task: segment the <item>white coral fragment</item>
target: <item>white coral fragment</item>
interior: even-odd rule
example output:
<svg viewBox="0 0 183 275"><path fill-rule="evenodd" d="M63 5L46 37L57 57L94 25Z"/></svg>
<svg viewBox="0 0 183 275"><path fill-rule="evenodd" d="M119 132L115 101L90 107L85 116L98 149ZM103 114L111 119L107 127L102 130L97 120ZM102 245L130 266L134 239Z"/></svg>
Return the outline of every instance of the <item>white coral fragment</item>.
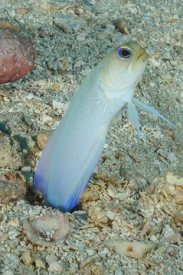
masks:
<svg viewBox="0 0 183 275"><path fill-rule="evenodd" d="M132 258L139 259L143 258L145 257L147 252L155 247L154 246L152 243L148 243L133 241L113 240L115 241L109 241L107 245L115 250L116 252L125 256L128 256Z"/></svg>
<svg viewBox="0 0 183 275"><path fill-rule="evenodd" d="M33 243L42 246L53 246L57 244L55 243L63 239L66 239L69 231L69 225L68 220L65 215L58 211L57 212L56 210L55 215L49 215L47 214L41 217L31 221L24 220L23 226L28 239Z"/></svg>

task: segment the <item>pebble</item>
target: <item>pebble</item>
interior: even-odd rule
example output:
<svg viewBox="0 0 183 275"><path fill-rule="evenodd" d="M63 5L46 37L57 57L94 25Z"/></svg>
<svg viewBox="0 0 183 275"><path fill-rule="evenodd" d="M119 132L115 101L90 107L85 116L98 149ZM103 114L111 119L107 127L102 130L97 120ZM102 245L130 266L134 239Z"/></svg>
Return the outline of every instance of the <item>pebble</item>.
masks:
<svg viewBox="0 0 183 275"><path fill-rule="evenodd" d="M10 240L11 240L15 239L18 234L17 230L13 229L15 230L11 230L8 232L8 236Z"/></svg>
<svg viewBox="0 0 183 275"><path fill-rule="evenodd" d="M78 42L79 41L83 41L87 39L86 38L87 34L85 33L80 33L77 37Z"/></svg>
<svg viewBox="0 0 183 275"><path fill-rule="evenodd" d="M48 271L53 272L62 272L62 266L57 263L59 262L53 262L49 264Z"/></svg>
<svg viewBox="0 0 183 275"><path fill-rule="evenodd" d="M36 138L37 143L40 149L43 150L46 144L47 143L50 136L50 134L42 133L40 133Z"/></svg>
<svg viewBox="0 0 183 275"><path fill-rule="evenodd" d="M32 264L33 261L31 255L30 251L25 251L22 255L22 260L24 264L28 266Z"/></svg>
<svg viewBox="0 0 183 275"><path fill-rule="evenodd" d="M108 188L107 187L107 192L110 197L115 198L117 196L118 192L114 186L110 184Z"/></svg>
<svg viewBox="0 0 183 275"><path fill-rule="evenodd" d="M73 15L60 14L54 17L53 23L65 33L69 34L70 33L81 32L81 31L85 26L86 28L87 23L85 19L80 17L77 17Z"/></svg>
<svg viewBox="0 0 183 275"><path fill-rule="evenodd" d="M85 250L88 255L90 256L94 255L95 251L96 250L91 249L87 249Z"/></svg>
<svg viewBox="0 0 183 275"><path fill-rule="evenodd" d="M14 179L12 180L7 180L6 176L6 172L1 172L0 176L1 180L0 182L0 186L1 202L6 205L7 204L11 201L13 200L17 200L25 196L26 192L25 179L22 175L22 179L19 173L15 174L16 175ZM12 236L13 238L13 235Z"/></svg>
<svg viewBox="0 0 183 275"><path fill-rule="evenodd" d="M0 167L3 168L18 169L22 166L23 162L23 161L19 153L17 152L16 147L12 147L11 145L11 141L9 137L5 135L0 135L0 145L1 143L0 150L0 157L1 155L0 162Z"/></svg>
<svg viewBox="0 0 183 275"><path fill-rule="evenodd" d="M55 100L52 101L52 106L57 109L62 109L64 105L62 102Z"/></svg>
<svg viewBox="0 0 183 275"><path fill-rule="evenodd" d="M16 13L20 15L26 15L28 13L28 9L18 8L20 9L16 9Z"/></svg>
<svg viewBox="0 0 183 275"><path fill-rule="evenodd" d="M36 268L41 268L45 269L46 267L45 263L41 260L39 259L35 259Z"/></svg>

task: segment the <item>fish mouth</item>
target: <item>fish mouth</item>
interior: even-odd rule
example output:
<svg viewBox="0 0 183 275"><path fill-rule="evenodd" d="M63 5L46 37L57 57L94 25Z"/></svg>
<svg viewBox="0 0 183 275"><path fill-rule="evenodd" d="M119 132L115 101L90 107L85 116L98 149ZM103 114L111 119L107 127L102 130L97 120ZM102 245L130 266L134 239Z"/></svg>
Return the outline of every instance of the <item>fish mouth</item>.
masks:
<svg viewBox="0 0 183 275"><path fill-rule="evenodd" d="M148 57L148 54L147 54L145 49L143 48L141 48L137 53L135 57L135 60L132 66L132 71L134 72L136 68L139 68L137 67L141 64L144 64L145 65L147 61Z"/></svg>
<svg viewBox="0 0 183 275"><path fill-rule="evenodd" d="M141 48L137 55L137 61L142 57L144 56L144 60L142 61L145 61L146 60L148 56L145 49L142 48L142 50Z"/></svg>

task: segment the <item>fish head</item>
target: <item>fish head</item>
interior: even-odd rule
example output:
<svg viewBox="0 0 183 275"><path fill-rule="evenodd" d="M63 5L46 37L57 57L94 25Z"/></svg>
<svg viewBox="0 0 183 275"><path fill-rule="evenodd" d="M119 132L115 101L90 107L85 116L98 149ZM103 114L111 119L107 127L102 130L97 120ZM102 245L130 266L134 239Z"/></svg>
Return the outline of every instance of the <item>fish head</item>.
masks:
<svg viewBox="0 0 183 275"><path fill-rule="evenodd" d="M111 99L114 97L118 98L119 94L125 94L129 91L134 91L135 87L139 81L145 69L147 62L148 58L148 54L147 54L145 49L135 42L131 41L127 43L120 46L109 53L108 53L101 63L99 77L103 86L103 89L108 97Z"/></svg>

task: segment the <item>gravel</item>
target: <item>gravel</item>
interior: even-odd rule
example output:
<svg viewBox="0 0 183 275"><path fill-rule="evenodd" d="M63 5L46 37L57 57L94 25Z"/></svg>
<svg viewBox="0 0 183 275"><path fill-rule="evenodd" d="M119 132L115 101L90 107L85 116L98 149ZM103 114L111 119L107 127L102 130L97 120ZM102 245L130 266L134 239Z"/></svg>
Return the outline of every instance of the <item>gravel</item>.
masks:
<svg viewBox="0 0 183 275"><path fill-rule="evenodd" d="M183 3L174 1L147 1L109 0L97 1L93 0L65 1L54 0L26 1L1 0L0 18L2 22L7 22L22 34L32 40L36 54L35 69L28 75L14 83L0 85L0 139L2 143L0 150L0 178L2 191L4 186L5 192L0 191L7 196L8 188L13 190L9 200L1 197L0 206L0 273L8 275L17 274L59 274L90 275L161 274L172 275L183 274L183 243L182 239L183 221L183 107L183 64L182 28L183 18ZM135 97L147 104L151 105L173 124L172 129L167 123L153 115L140 111L141 141L138 140L136 130L128 120L125 107L118 118L112 123L100 161L83 195L78 210L66 214L69 221L69 237L52 247L39 246L28 241L23 226L23 221L35 219L47 214L55 213L54 209L44 206L38 196L33 193L33 173L37 162L46 141L53 131L66 110L74 93L89 72L106 53L127 40L134 40L147 49L150 56L146 70L135 91ZM110 245L112 241L139 243L152 244L153 248L143 258L137 259L118 253L124 249L116 249ZM16 184L23 184L16 194ZM115 24L121 20L125 25ZM24 186L26 181L26 196Z"/></svg>

